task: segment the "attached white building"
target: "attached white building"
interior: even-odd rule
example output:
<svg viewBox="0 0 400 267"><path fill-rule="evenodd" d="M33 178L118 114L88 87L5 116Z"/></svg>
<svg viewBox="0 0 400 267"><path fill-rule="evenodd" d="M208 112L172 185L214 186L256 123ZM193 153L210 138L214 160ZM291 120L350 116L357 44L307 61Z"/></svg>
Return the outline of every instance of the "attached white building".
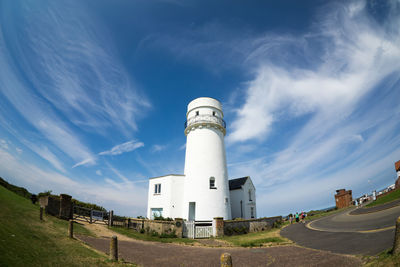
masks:
<svg viewBox="0 0 400 267"><path fill-rule="evenodd" d="M194 100L189 103L186 115L187 119L184 132L187 137L185 162L184 175L169 175L158 177L150 178L149 183L147 217L152 218L159 216L175 218L181 218L192 221L197 220L211 220L215 217L223 217L225 220L238 217L247 218L256 218L255 189L249 177L231 180L235 188L231 190L227 170L224 140L226 132L226 126L223 116L221 103L214 98L202 97ZM235 186L243 182L240 186Z"/></svg>
<svg viewBox="0 0 400 267"><path fill-rule="evenodd" d="M230 198L231 202L232 218L242 218L247 219L256 218L256 205L255 192L255 188L249 176L246 177L229 180Z"/></svg>

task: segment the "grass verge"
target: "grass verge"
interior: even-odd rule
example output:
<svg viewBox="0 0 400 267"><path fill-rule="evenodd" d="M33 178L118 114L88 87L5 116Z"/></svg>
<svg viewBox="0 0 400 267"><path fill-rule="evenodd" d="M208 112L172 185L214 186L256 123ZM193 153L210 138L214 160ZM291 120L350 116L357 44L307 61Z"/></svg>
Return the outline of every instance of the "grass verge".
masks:
<svg viewBox="0 0 400 267"><path fill-rule="evenodd" d="M250 233L242 235L225 236L216 239L224 240L234 246L251 247L270 246L281 245L292 244L293 242L285 238L280 235L280 230L282 229L277 228L273 228L273 229L260 232Z"/></svg>
<svg viewBox="0 0 400 267"><path fill-rule="evenodd" d="M390 202L391 202L400 198L400 190L396 190L386 195L381 197L374 201L366 205L366 207L372 207L378 205L384 204Z"/></svg>
<svg viewBox="0 0 400 267"><path fill-rule="evenodd" d="M45 216L43 221L39 221L39 206L33 204L28 200L0 186L0 266L120 266L122 263L114 263L109 261L106 256L88 248L79 241L67 237L68 222L51 216ZM74 232L77 234L91 234L85 228L78 224L74 224Z"/></svg>
<svg viewBox="0 0 400 267"><path fill-rule="evenodd" d="M347 207L349 208L345 208L334 210L333 210L326 212L322 212L311 216L307 216L305 220L308 221L316 219L327 216L341 212L342 212L351 208L352 207Z"/></svg>
<svg viewBox="0 0 400 267"><path fill-rule="evenodd" d="M381 253L376 256L371 256L365 257L363 258L364 262L364 266L373 267L396 267L400 266L400 255L393 255L391 249L389 249Z"/></svg>
<svg viewBox="0 0 400 267"><path fill-rule="evenodd" d="M144 233L140 233L134 230L130 229L123 228L117 227L111 227L110 229L118 233L126 236L132 238L145 241L152 241L166 243L179 243L192 244L197 243L197 241L193 239L183 238L166 237L162 237Z"/></svg>

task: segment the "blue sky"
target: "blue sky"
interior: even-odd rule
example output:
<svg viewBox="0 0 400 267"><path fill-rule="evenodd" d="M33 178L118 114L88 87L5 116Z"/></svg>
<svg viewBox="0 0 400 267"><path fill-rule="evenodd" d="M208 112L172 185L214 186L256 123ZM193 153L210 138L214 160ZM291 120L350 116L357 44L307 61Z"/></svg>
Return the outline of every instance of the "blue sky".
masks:
<svg viewBox="0 0 400 267"><path fill-rule="evenodd" d="M147 1L35 1L0 1L0 176L35 193L48 190L58 193L67 193L78 199L97 203L122 215L145 215L148 177L173 173L183 173L185 148L184 122L187 104L195 98L203 96L214 97L222 102L227 126L226 145L229 177L234 178L250 175L257 189L257 212L260 217L333 206L335 190L341 188L352 189L354 197L387 186L395 182L394 162L400 159L400 1L394 1L293 1L215 1L169 0Z"/></svg>

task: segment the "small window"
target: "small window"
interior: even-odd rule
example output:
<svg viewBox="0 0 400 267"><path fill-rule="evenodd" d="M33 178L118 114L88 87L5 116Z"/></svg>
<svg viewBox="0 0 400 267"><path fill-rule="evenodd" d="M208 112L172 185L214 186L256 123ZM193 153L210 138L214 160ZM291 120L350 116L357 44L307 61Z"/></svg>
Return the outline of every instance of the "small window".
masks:
<svg viewBox="0 0 400 267"><path fill-rule="evenodd" d="M251 207L251 218L254 218L254 207Z"/></svg>
<svg viewBox="0 0 400 267"><path fill-rule="evenodd" d="M251 190L249 190L249 201L252 201L252 197Z"/></svg>
<svg viewBox="0 0 400 267"><path fill-rule="evenodd" d="M154 192L156 194L160 194L161 192L161 184L155 184L155 185L154 189L155 187Z"/></svg>
<svg viewBox="0 0 400 267"><path fill-rule="evenodd" d="M216 114L215 110L214 112L213 110L213 116L217 115Z"/></svg>
<svg viewBox="0 0 400 267"><path fill-rule="evenodd" d="M196 111L196 116L200 115L199 114L199 111Z"/></svg>
<svg viewBox="0 0 400 267"><path fill-rule="evenodd" d="M210 177L209 183L210 189L216 189L215 184L215 178L214 177Z"/></svg>

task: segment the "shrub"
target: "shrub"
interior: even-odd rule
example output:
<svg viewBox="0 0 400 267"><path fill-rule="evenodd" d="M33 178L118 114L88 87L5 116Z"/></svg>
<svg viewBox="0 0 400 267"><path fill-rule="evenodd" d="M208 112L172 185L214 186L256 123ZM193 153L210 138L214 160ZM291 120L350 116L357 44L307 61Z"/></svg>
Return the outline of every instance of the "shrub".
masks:
<svg viewBox="0 0 400 267"><path fill-rule="evenodd" d="M173 221L173 219L169 217L165 218L162 216L156 216L155 215L154 220L167 221Z"/></svg>

